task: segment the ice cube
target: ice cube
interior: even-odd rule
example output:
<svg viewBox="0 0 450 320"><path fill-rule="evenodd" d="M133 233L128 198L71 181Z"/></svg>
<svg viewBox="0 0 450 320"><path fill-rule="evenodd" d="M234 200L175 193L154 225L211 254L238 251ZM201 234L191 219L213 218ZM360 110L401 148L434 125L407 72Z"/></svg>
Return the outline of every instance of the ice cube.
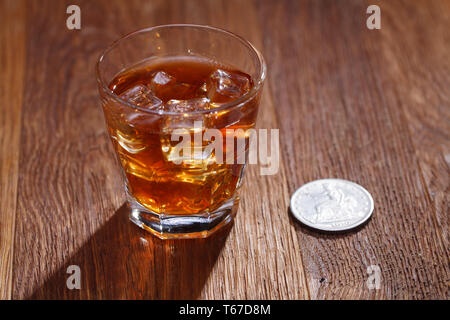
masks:
<svg viewBox="0 0 450 320"><path fill-rule="evenodd" d="M198 114L194 116L186 116L186 113L209 109L209 99L205 98L193 98L195 99L183 100L170 99L165 105L165 110L171 112L175 112L180 114L169 116L165 118L164 125L161 136L161 150L167 161L182 165L183 167L191 170L205 166L210 161L211 152L206 152L204 149L208 141L201 141L201 145L196 145L192 139L192 154L180 154L180 150L176 147L180 141L172 141L172 134L176 132L177 135L185 135L192 138L194 134L201 132L207 128L203 114Z"/></svg>
<svg viewBox="0 0 450 320"><path fill-rule="evenodd" d="M163 71L157 71L152 78L149 84L149 86L152 91L156 96L165 101L169 99L174 99L183 98L186 96L190 97L195 88L189 84L177 81L177 79L169 74Z"/></svg>
<svg viewBox="0 0 450 320"><path fill-rule="evenodd" d="M113 134L112 138L117 141L120 146L126 151L131 154L135 154L144 150L145 150L146 146L143 142L142 140L135 136L129 135L118 130L116 130L114 136Z"/></svg>
<svg viewBox="0 0 450 320"><path fill-rule="evenodd" d="M125 91L125 92L120 95L121 98L139 107L147 108L156 110L160 108L163 102L155 96L149 88L143 85L137 85Z"/></svg>
<svg viewBox="0 0 450 320"><path fill-rule="evenodd" d="M150 85L152 89L156 89L157 86L166 85L171 83L175 83L176 79L167 73L163 71L158 71L152 78L150 82Z"/></svg>
<svg viewBox="0 0 450 320"><path fill-rule="evenodd" d="M198 86L192 84L179 81L173 76L163 71L159 71L154 73L148 85L154 95L165 102L171 99L185 99L196 98L200 96L205 96L197 94Z"/></svg>
<svg viewBox="0 0 450 320"><path fill-rule="evenodd" d="M180 138L184 142L188 139L196 139L192 136L197 133L201 133L205 129L203 126L199 127L194 127L189 123L183 123L181 118L174 121L172 117L170 122L160 136L161 148L162 153L166 161L181 165L183 168L191 170L196 169L206 169L206 166L215 162L214 154L212 148L207 148L211 141L202 140L200 141L190 140L188 147L188 153L185 153L185 147L180 145L181 141ZM173 140L171 139L175 136L177 139Z"/></svg>
<svg viewBox="0 0 450 320"><path fill-rule="evenodd" d="M243 95L249 91L251 86L250 79L242 73L227 71L221 69L217 69L211 74L207 83L208 93L207 91L207 96L211 101L216 102L226 102L239 97Z"/></svg>
<svg viewBox="0 0 450 320"><path fill-rule="evenodd" d="M173 99L169 100L166 104L165 110L170 112L174 112L185 113L195 111L206 110L210 108L209 98L193 98L195 99L183 100L179 100Z"/></svg>
<svg viewBox="0 0 450 320"><path fill-rule="evenodd" d="M163 101L167 101L171 99L182 100L191 99L206 96L203 94L198 94L198 87L194 85L187 83L180 82L176 82L176 83L164 86L162 86L155 92L157 96L163 100Z"/></svg>

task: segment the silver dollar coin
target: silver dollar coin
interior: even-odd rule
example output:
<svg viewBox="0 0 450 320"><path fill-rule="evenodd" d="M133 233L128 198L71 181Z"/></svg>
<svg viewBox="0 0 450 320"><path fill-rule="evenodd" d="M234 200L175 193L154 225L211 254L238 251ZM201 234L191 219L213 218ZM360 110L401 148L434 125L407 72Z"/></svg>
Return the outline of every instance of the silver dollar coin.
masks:
<svg viewBox="0 0 450 320"><path fill-rule="evenodd" d="M290 207L293 214L298 220L304 224L313 228L328 231L339 231L348 230L358 226L365 222L371 215L374 207L374 203L372 197L367 190L355 183L340 179L322 179L310 182L302 186L294 192L291 198Z"/></svg>

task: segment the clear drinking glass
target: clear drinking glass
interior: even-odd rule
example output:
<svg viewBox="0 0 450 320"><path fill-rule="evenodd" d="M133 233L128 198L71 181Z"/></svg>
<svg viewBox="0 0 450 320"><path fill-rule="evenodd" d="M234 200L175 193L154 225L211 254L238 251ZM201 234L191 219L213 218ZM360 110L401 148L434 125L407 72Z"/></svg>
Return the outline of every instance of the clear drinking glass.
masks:
<svg viewBox="0 0 450 320"><path fill-rule="evenodd" d="M261 55L251 44L240 37L224 30L207 26L191 25L163 25L136 31L118 40L105 50L99 59L96 70L101 102L110 136L122 168L131 221L161 238L193 238L206 237L232 220L237 211L239 199L238 194L247 160L232 163L215 161L216 153L204 154L208 141L201 144L202 157L193 161L175 161L174 154L175 142L171 138L175 130L185 132L189 135L212 128L219 130L226 142L227 129L249 129L255 126L261 92L266 73L266 67ZM124 70L131 70L150 58L195 56L211 59L221 64L233 67L251 76L253 86L244 95L206 110L196 110L183 113L145 108L124 99L114 93L110 86L113 79ZM245 152L248 153L249 139L245 136ZM229 150L224 148L223 155L224 160ZM201 120L201 129L195 127Z"/></svg>

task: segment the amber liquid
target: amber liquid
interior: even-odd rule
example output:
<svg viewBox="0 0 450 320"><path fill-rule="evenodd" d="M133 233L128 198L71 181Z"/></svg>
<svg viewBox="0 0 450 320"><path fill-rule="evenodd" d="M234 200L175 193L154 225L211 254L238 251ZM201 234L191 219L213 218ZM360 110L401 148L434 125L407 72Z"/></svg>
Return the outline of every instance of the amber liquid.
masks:
<svg viewBox="0 0 450 320"><path fill-rule="evenodd" d="M170 141L173 129L182 129L194 136L193 120L201 120L203 124L202 131L211 128L219 129L223 135L223 142L226 142L226 129L245 129L253 127L256 119L257 105L256 98L237 108L229 108L221 109L224 103L235 100L250 91L254 83L250 76L238 70L232 69L211 60L195 57L170 57L150 60L117 75L109 85L112 91L138 108L117 104L104 104L108 127L126 177L128 192L143 206L157 214L187 215L213 211L235 196L237 190L240 186L244 165L236 163L217 163L215 153L202 155L201 159L187 160L177 165L174 160L180 155L174 153L174 148L178 141ZM130 97L130 92L144 91L161 102L155 106L148 103L148 99L138 95ZM198 107L187 102L178 107L171 108L171 102L181 100L202 101L202 105ZM205 109L212 111L207 113L192 116L182 113ZM227 76L219 81L213 79L218 70L225 71ZM179 111L179 114L165 115L163 111ZM220 86L228 86L231 82L230 90L221 90ZM151 113L145 112L145 108L160 111ZM203 141L200 148L204 148L210 141ZM224 143L223 160L228 151Z"/></svg>

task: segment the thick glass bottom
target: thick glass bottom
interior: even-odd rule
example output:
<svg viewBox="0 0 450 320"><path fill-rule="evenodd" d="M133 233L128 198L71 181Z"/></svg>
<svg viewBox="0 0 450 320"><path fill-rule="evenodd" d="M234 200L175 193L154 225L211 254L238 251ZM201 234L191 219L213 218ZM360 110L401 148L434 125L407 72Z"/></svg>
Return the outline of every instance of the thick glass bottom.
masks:
<svg viewBox="0 0 450 320"><path fill-rule="evenodd" d="M205 212L194 215L181 215L159 214L148 209L143 206L133 197L128 193L127 195L128 205L130 209L130 220L140 227L150 232L154 235L161 239L194 238L205 238L226 225L231 222L236 214L239 202L239 198L235 197L227 201L223 205L212 212Z"/></svg>

